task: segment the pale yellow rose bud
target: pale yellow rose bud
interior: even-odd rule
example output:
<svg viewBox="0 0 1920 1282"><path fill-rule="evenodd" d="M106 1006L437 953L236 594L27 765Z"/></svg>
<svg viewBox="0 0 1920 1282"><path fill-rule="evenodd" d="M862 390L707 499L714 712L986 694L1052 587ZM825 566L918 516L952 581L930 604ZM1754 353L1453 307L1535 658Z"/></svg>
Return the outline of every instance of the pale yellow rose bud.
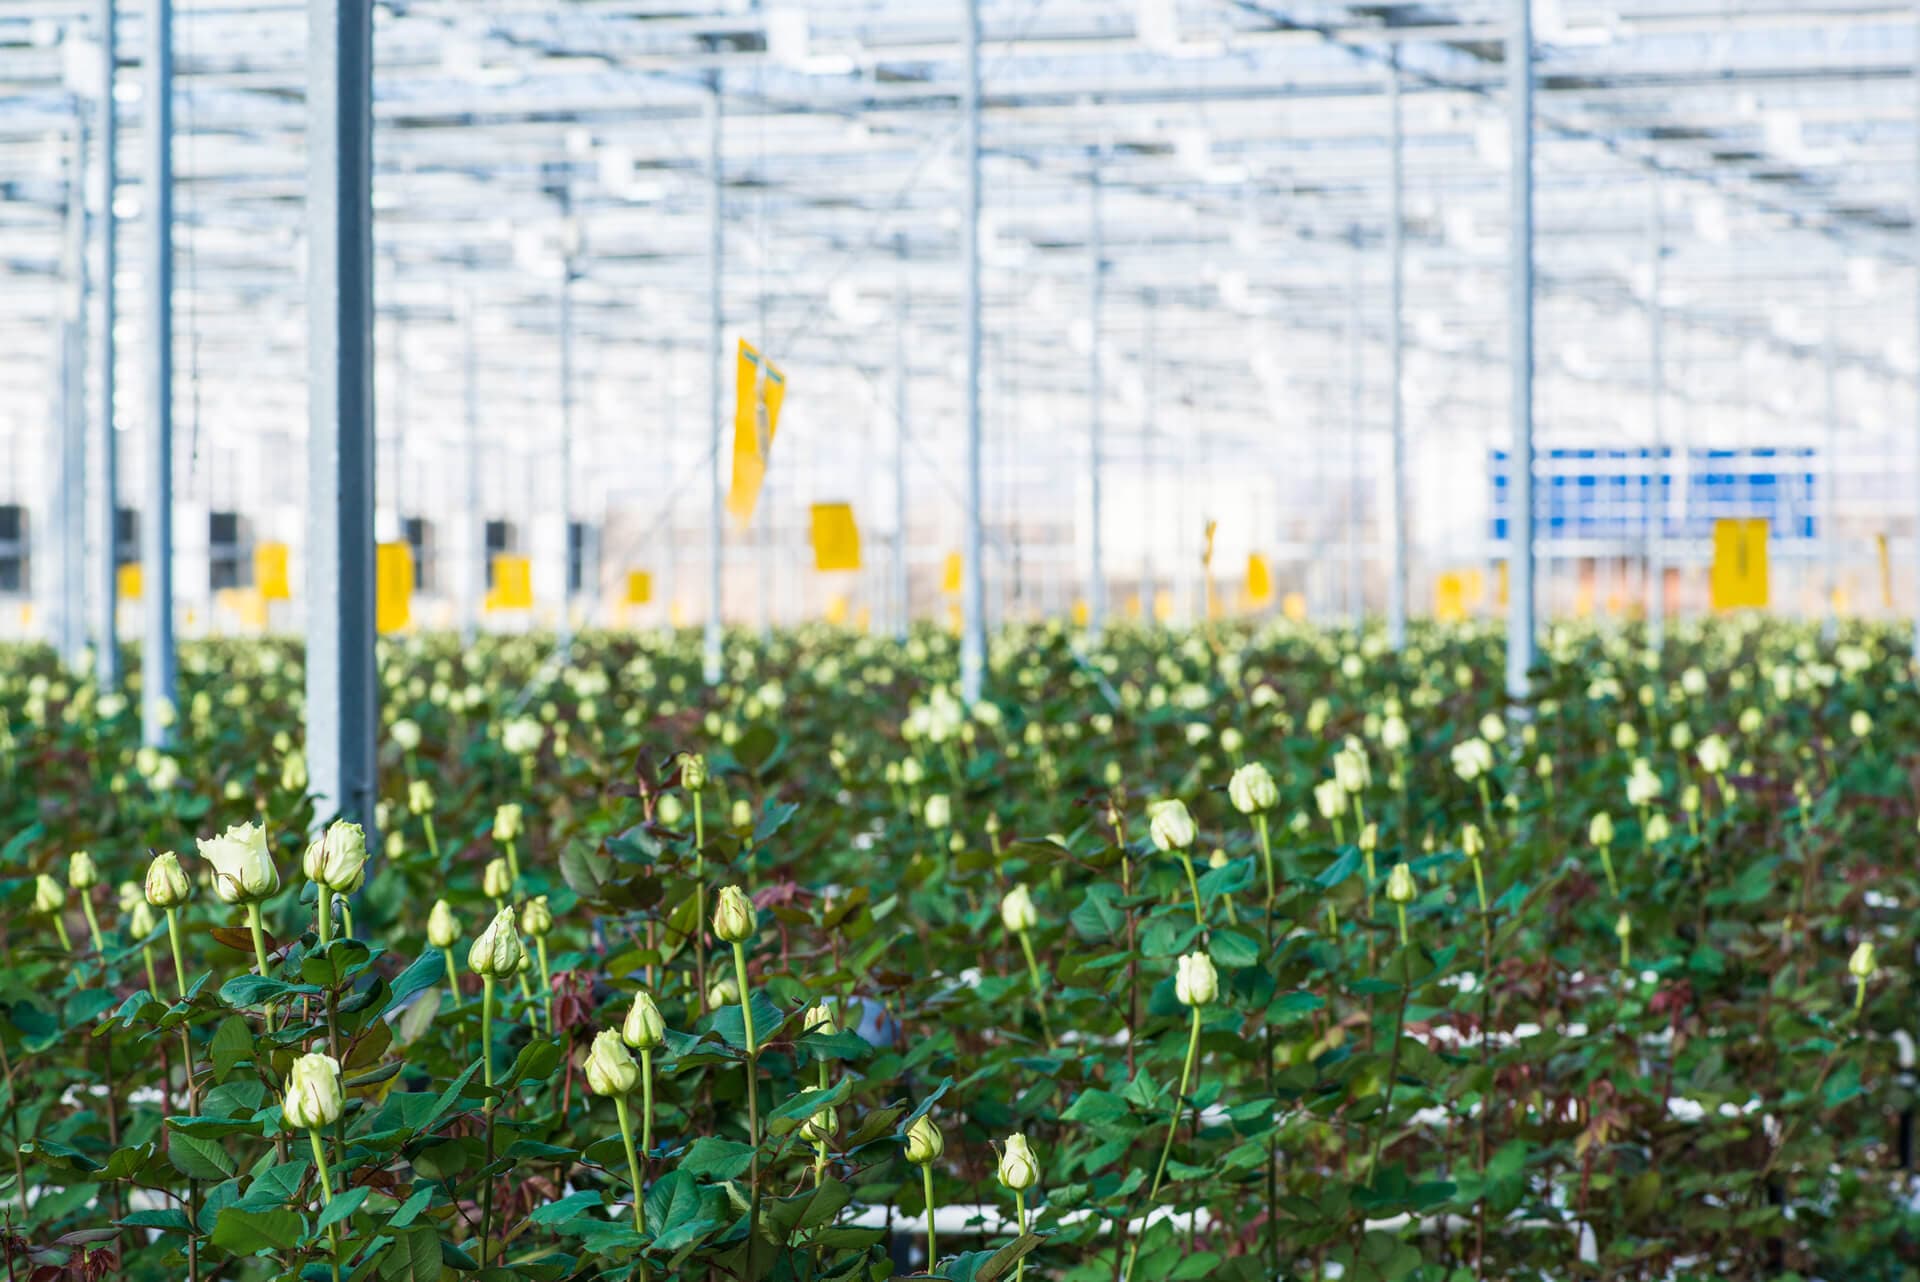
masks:
<svg viewBox="0 0 1920 1282"><path fill-rule="evenodd" d="M542 895L529 900L521 907L520 928L523 933L535 939L542 938L552 931L554 923L547 896Z"/></svg>
<svg viewBox="0 0 1920 1282"><path fill-rule="evenodd" d="M1184 803L1178 799L1168 799L1156 803L1149 809L1149 828L1152 841L1156 848L1163 852L1185 850L1193 844L1197 836L1197 827Z"/></svg>
<svg viewBox="0 0 1920 1282"><path fill-rule="evenodd" d="M623 1024L622 1036L627 1045L638 1050L652 1050L664 1042L664 1019L656 1003L649 993L642 991L636 994L633 1004Z"/></svg>
<svg viewBox="0 0 1920 1282"><path fill-rule="evenodd" d="M97 867L89 852L83 850L74 852L70 855L68 873L68 884L71 889L85 891L99 882L99 876Z"/></svg>
<svg viewBox="0 0 1920 1282"><path fill-rule="evenodd" d="M1205 952L1197 951L1180 957L1176 977L1176 995L1181 1004L1191 1007L1198 1007L1210 1004L1216 999L1218 991L1217 972L1209 956Z"/></svg>
<svg viewBox="0 0 1920 1282"><path fill-rule="evenodd" d="M1037 923L1037 911L1026 886L1019 883L1003 897L1000 907L1000 913L1003 924L1008 933L1021 934L1034 928Z"/></svg>
<svg viewBox="0 0 1920 1282"><path fill-rule="evenodd" d="M525 957L524 949L516 931L512 910L503 908L469 949L468 965L476 975L497 980L513 977L517 974Z"/></svg>
<svg viewBox="0 0 1920 1282"><path fill-rule="evenodd" d="M938 1126L932 1122L930 1116L923 1115L907 1129L906 1157L909 1162L916 1165L926 1165L938 1159L944 1152L944 1137Z"/></svg>
<svg viewBox="0 0 1920 1282"><path fill-rule="evenodd" d="M339 1118L344 1106L340 1077L340 1065L333 1057L321 1052L311 1052L294 1060L288 1079L283 1104L283 1117L291 1128L313 1130L329 1126Z"/></svg>
<svg viewBox="0 0 1920 1282"><path fill-rule="evenodd" d="M190 898L192 887L175 854L171 852L162 852L151 861L144 880L144 892L146 900L152 906L163 910L178 907Z"/></svg>
<svg viewBox="0 0 1920 1282"><path fill-rule="evenodd" d="M1417 896L1417 889L1408 864L1401 862L1395 864L1390 872L1386 889L1386 897L1391 902L1403 905L1412 902Z"/></svg>
<svg viewBox="0 0 1920 1282"><path fill-rule="evenodd" d="M585 1073L589 1087L595 1094L603 1096L625 1096L639 1085L640 1072L619 1033L613 1030L602 1030L596 1035L585 1063Z"/></svg>
<svg viewBox="0 0 1920 1282"><path fill-rule="evenodd" d="M43 873L37 876L35 885L34 910L38 913L49 915L59 912L64 904L66 890L52 876Z"/></svg>
<svg viewBox="0 0 1920 1282"><path fill-rule="evenodd" d="M721 890L713 916L714 934L724 942L737 943L751 939L757 927L757 917L753 904L739 887L729 886Z"/></svg>
<svg viewBox="0 0 1920 1282"><path fill-rule="evenodd" d="M427 926L428 940L433 947L441 949L450 948L457 939L459 932L458 923L450 906L445 899L437 900L430 911Z"/></svg>
<svg viewBox="0 0 1920 1282"><path fill-rule="evenodd" d="M1033 1187L1039 1180L1040 1172L1038 1162L1024 1134L1016 1133L1007 1138L998 1166L998 1177L1001 1183L1010 1190L1021 1192Z"/></svg>
<svg viewBox="0 0 1920 1282"><path fill-rule="evenodd" d="M197 844L202 857L212 865L214 890L221 900L231 904L259 903L279 891L281 879L269 853L265 829L251 823L230 826L220 837L198 840Z"/></svg>
<svg viewBox="0 0 1920 1282"><path fill-rule="evenodd" d="M486 864L483 874L483 892L488 898L499 900L507 898L512 891L512 878L508 863L504 858L494 858Z"/></svg>

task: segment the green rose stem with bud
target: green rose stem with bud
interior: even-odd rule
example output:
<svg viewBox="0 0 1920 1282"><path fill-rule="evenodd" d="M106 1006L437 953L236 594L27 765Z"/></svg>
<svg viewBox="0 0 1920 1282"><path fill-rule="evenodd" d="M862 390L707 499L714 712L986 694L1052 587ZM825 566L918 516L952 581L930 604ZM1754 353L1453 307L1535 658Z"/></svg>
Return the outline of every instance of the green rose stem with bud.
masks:
<svg viewBox="0 0 1920 1282"><path fill-rule="evenodd" d="M584 1067L589 1087L595 1094L614 1099L633 1193L632 1204L635 1231L645 1234L644 1188L639 1158L636 1149L628 1097L641 1082L642 1070L634 1062L623 1040L624 1032L608 1029L597 1033Z"/></svg>
<svg viewBox="0 0 1920 1282"><path fill-rule="evenodd" d="M1035 1006L1047 1044L1050 1049L1055 1045L1046 1008L1044 985L1030 938L1030 932L1037 923L1037 911L1025 883L1019 883L1003 897L1000 907L1003 928L1017 940L1023 952L1028 970Z"/></svg>
<svg viewBox="0 0 1920 1282"><path fill-rule="evenodd" d="M1218 997L1218 975L1210 958L1205 952L1197 951L1179 958L1176 976L1176 997L1190 1012L1190 1032L1179 1085L1174 1100L1172 1117L1146 1201L1149 1216L1163 1181L1175 1135L1197 1064L1204 1009ZM1123 1279L1131 1280L1140 1244L1148 1226L1144 1223L1131 1242ZM1198 1126L1198 1112L1196 1108L1196 1130Z"/></svg>
<svg viewBox="0 0 1920 1282"><path fill-rule="evenodd" d="M1177 799L1160 801L1149 807L1149 833L1155 847L1163 853L1174 853L1181 859L1189 885L1196 925L1204 927L1204 916L1194 867L1189 851L1197 837L1197 827L1184 803Z"/></svg>
<svg viewBox="0 0 1920 1282"><path fill-rule="evenodd" d="M705 941L707 919L704 857L704 794L708 781L708 767L703 754L682 753L679 758L681 784L692 794L694 819L695 901L692 948L694 972L694 989L690 1001L695 1013L699 1012L707 991Z"/></svg>
<svg viewBox="0 0 1920 1282"><path fill-rule="evenodd" d="M928 1115L923 1114L907 1129L906 1156L909 1163L921 1167L928 1246L928 1272L933 1272L939 1260L935 1227L935 1205L932 1164L944 1153L944 1136Z"/></svg>
<svg viewBox="0 0 1920 1282"><path fill-rule="evenodd" d="M44 873L37 876L34 904L35 910L49 917L63 951L71 953L72 945L61 914L64 906L65 891L53 877Z"/></svg>
<svg viewBox="0 0 1920 1282"><path fill-rule="evenodd" d="M1007 1138L997 1171L1000 1182L1015 1194L1018 1234L1024 1238L1027 1231L1025 1192L1037 1183L1039 1174L1038 1162L1024 1134L1016 1133ZM1024 1255L1016 1264L1015 1282L1020 1282L1024 1275Z"/></svg>
<svg viewBox="0 0 1920 1282"><path fill-rule="evenodd" d="M307 1130L322 1192L320 1206L323 1213L333 1196L329 1169L320 1131L338 1121L344 1106L338 1061L326 1053L312 1052L296 1058L289 1074L283 1104L283 1119L291 1128ZM337 1257L339 1247L337 1223L328 1227L329 1251L332 1276L338 1282L340 1273Z"/></svg>
<svg viewBox="0 0 1920 1282"><path fill-rule="evenodd" d="M553 927L553 919L547 896L542 895L526 902L522 908L520 922L522 932L534 938L546 1021L548 1035L554 1034L554 1002L551 983L547 937Z"/></svg>
<svg viewBox="0 0 1920 1282"><path fill-rule="evenodd" d="M77 851L69 857L68 885L78 893L89 928L94 950L97 956L104 957L103 937L91 896L91 889L98 881L98 871L89 853L85 851Z"/></svg>
<svg viewBox="0 0 1920 1282"><path fill-rule="evenodd" d="M484 1081L489 1087L494 1084L492 1021L497 982L501 977L518 973L525 954L510 910L502 910L470 948L468 959L469 966L483 981L482 1017L481 1021ZM480 1264L486 1265L492 1233L494 1179L487 1178L483 1193ZM485 1106L485 1164L490 1168L494 1159L496 1099L489 1097Z"/></svg>
<svg viewBox="0 0 1920 1282"><path fill-rule="evenodd" d="M752 1151L750 1162L750 1241L757 1237L760 1199L759 1160L759 1133L757 1091L757 1046L746 963L745 944L754 934L757 924L754 905L738 887L728 886L722 890L714 912L713 929L717 937L732 946L743 1023L749 1116L749 1141Z"/></svg>

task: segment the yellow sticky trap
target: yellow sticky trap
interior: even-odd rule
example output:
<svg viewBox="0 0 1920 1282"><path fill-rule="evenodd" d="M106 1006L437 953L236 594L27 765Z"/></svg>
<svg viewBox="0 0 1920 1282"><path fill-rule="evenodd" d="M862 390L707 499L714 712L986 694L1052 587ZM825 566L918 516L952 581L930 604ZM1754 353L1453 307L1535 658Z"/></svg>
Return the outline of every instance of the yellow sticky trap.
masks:
<svg viewBox="0 0 1920 1282"><path fill-rule="evenodd" d="M1485 603L1487 592L1485 576L1480 569L1470 569L1460 574L1462 607L1464 611L1478 608Z"/></svg>
<svg viewBox="0 0 1920 1282"><path fill-rule="evenodd" d="M1076 598L1072 604L1071 611L1071 617L1075 626L1083 627L1087 625L1090 619L1090 608L1088 602L1083 598Z"/></svg>
<svg viewBox="0 0 1920 1282"><path fill-rule="evenodd" d="M1496 603L1499 608L1503 609L1507 607L1509 599L1509 563L1502 561L1498 567Z"/></svg>
<svg viewBox="0 0 1920 1282"><path fill-rule="evenodd" d="M1715 520L1713 532L1713 557L1710 573L1710 606L1717 611L1750 608L1765 608L1769 602L1768 523L1764 518Z"/></svg>
<svg viewBox="0 0 1920 1282"><path fill-rule="evenodd" d="M522 555L500 554L492 558L493 586L486 596L484 606L489 611L520 610L531 609L533 602L530 558Z"/></svg>
<svg viewBox="0 0 1920 1282"><path fill-rule="evenodd" d="M871 607L863 605L855 612L854 623L855 628L864 634L869 632L871 628Z"/></svg>
<svg viewBox="0 0 1920 1282"><path fill-rule="evenodd" d="M835 626L844 625L848 616L849 605L847 597L843 594L836 593L830 596L827 602L825 610L825 620Z"/></svg>
<svg viewBox="0 0 1920 1282"><path fill-rule="evenodd" d="M1174 611L1174 603L1172 591L1165 589L1161 589L1156 592L1154 599L1154 617L1156 621L1164 623L1172 618Z"/></svg>
<svg viewBox="0 0 1920 1282"><path fill-rule="evenodd" d="M142 600L143 592L143 574L142 565L136 561L118 566L116 574L117 586L117 594L120 599L134 601Z"/></svg>
<svg viewBox="0 0 1920 1282"><path fill-rule="evenodd" d="M410 622L413 581L413 560L411 548L406 542L382 542L376 548L376 630L381 633L389 633L405 629Z"/></svg>
<svg viewBox="0 0 1920 1282"><path fill-rule="evenodd" d="M824 572L860 570L862 564L859 530L850 504L842 502L813 504L811 510L811 535L817 570Z"/></svg>
<svg viewBox="0 0 1920 1282"><path fill-rule="evenodd" d="M1297 622L1304 622L1308 616L1307 602L1303 594L1297 591L1287 593L1282 602L1282 612L1288 619Z"/></svg>
<svg viewBox="0 0 1920 1282"><path fill-rule="evenodd" d="M1881 603L1883 608L1890 610L1893 606L1893 594L1889 543L1887 534L1883 532L1875 535L1876 548L1878 560Z"/></svg>
<svg viewBox="0 0 1920 1282"><path fill-rule="evenodd" d="M751 523L766 471L784 397L785 375L743 339L739 344L736 366L736 404L732 477L726 505L737 524L744 527Z"/></svg>
<svg viewBox="0 0 1920 1282"><path fill-rule="evenodd" d="M288 545L283 542L269 541L257 544L254 550L254 571L255 585L264 601L291 600Z"/></svg>
<svg viewBox="0 0 1920 1282"><path fill-rule="evenodd" d="M652 599L652 579L650 571L640 570L630 570L626 576L624 602L630 606L639 606L649 604Z"/></svg>
<svg viewBox="0 0 1920 1282"><path fill-rule="evenodd" d="M1250 606L1263 606L1271 602L1273 595L1271 570L1264 556L1258 553L1249 553L1246 577L1246 597Z"/></svg>
<svg viewBox="0 0 1920 1282"><path fill-rule="evenodd" d="M1438 622L1455 623L1464 620L1466 616L1465 597L1465 576L1457 572L1443 572L1436 578L1435 587L1434 613Z"/></svg>
<svg viewBox="0 0 1920 1282"><path fill-rule="evenodd" d="M669 606L669 621L672 627L677 628L686 627L688 620L688 612L683 602L676 600Z"/></svg>
<svg viewBox="0 0 1920 1282"><path fill-rule="evenodd" d="M947 555L944 565L942 591L951 594L960 592L962 588L963 566L963 555L958 552L952 552Z"/></svg>

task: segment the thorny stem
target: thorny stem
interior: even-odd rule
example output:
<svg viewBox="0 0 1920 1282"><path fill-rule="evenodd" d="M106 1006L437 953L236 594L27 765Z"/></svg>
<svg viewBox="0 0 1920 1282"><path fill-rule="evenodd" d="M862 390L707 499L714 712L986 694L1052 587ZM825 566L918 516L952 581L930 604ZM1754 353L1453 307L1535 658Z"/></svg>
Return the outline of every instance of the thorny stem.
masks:
<svg viewBox="0 0 1920 1282"><path fill-rule="evenodd" d="M318 1130L309 1128L309 1136L323 1194L321 1205L322 1211L333 1198L329 1171L322 1142ZM330 1257L338 1255L338 1224L328 1225ZM338 1282L340 1275L338 1259L329 1258L333 1278Z"/></svg>
<svg viewBox="0 0 1920 1282"><path fill-rule="evenodd" d="M1276 885L1267 817L1264 812L1257 812L1253 818L1263 861L1266 887L1266 906L1270 912L1276 897Z"/></svg>
<svg viewBox="0 0 1920 1282"><path fill-rule="evenodd" d="M644 1206L644 1192L638 1155L636 1151L632 1122L628 1101L626 1095L615 1095L615 1102L629 1169L630 1182L633 1190L633 1217L636 1231L644 1234L646 1230Z"/></svg>
<svg viewBox="0 0 1920 1282"><path fill-rule="evenodd" d="M1180 855L1189 883L1196 926L1205 927L1196 873L1191 857L1183 850Z"/></svg>
<svg viewBox="0 0 1920 1282"><path fill-rule="evenodd" d="M81 904L89 927L95 953L104 958L104 949L102 935L89 890L83 889L80 894Z"/></svg>
<svg viewBox="0 0 1920 1282"><path fill-rule="evenodd" d="M1042 980L1028 932L1021 931L1016 933L1024 954L1029 973L1035 1004L1049 1049L1055 1045L1054 1038L1049 1025Z"/></svg>
<svg viewBox="0 0 1920 1282"><path fill-rule="evenodd" d="M268 964L265 946L260 907L257 901L247 904L247 918L254 946L259 974L264 978L268 973ZM264 1015L267 1031L272 1033L274 1022L274 1005L270 1002L266 1005Z"/></svg>
<svg viewBox="0 0 1920 1282"><path fill-rule="evenodd" d="M923 1184L928 1245L928 1270L932 1273L938 1261L935 1227L935 1207L933 1187L933 1175L930 1162L922 1164Z"/></svg>

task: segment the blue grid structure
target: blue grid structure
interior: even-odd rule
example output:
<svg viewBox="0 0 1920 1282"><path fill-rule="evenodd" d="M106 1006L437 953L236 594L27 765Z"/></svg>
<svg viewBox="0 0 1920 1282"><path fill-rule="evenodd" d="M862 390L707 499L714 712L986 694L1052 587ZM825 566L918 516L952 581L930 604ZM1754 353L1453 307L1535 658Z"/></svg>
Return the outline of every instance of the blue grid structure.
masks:
<svg viewBox="0 0 1920 1282"><path fill-rule="evenodd" d="M1774 540L1816 540L1816 451L1808 447L1692 450L1686 452L1683 473L1678 453L1671 448L1553 449L1536 454L1535 539L1630 542L1644 540L1657 513L1668 539L1709 539L1714 521L1726 518L1768 518ZM1489 459L1491 534L1495 542L1507 539L1510 510L1507 451L1492 450ZM1685 518L1679 519L1671 502L1678 485L1686 485Z"/></svg>

